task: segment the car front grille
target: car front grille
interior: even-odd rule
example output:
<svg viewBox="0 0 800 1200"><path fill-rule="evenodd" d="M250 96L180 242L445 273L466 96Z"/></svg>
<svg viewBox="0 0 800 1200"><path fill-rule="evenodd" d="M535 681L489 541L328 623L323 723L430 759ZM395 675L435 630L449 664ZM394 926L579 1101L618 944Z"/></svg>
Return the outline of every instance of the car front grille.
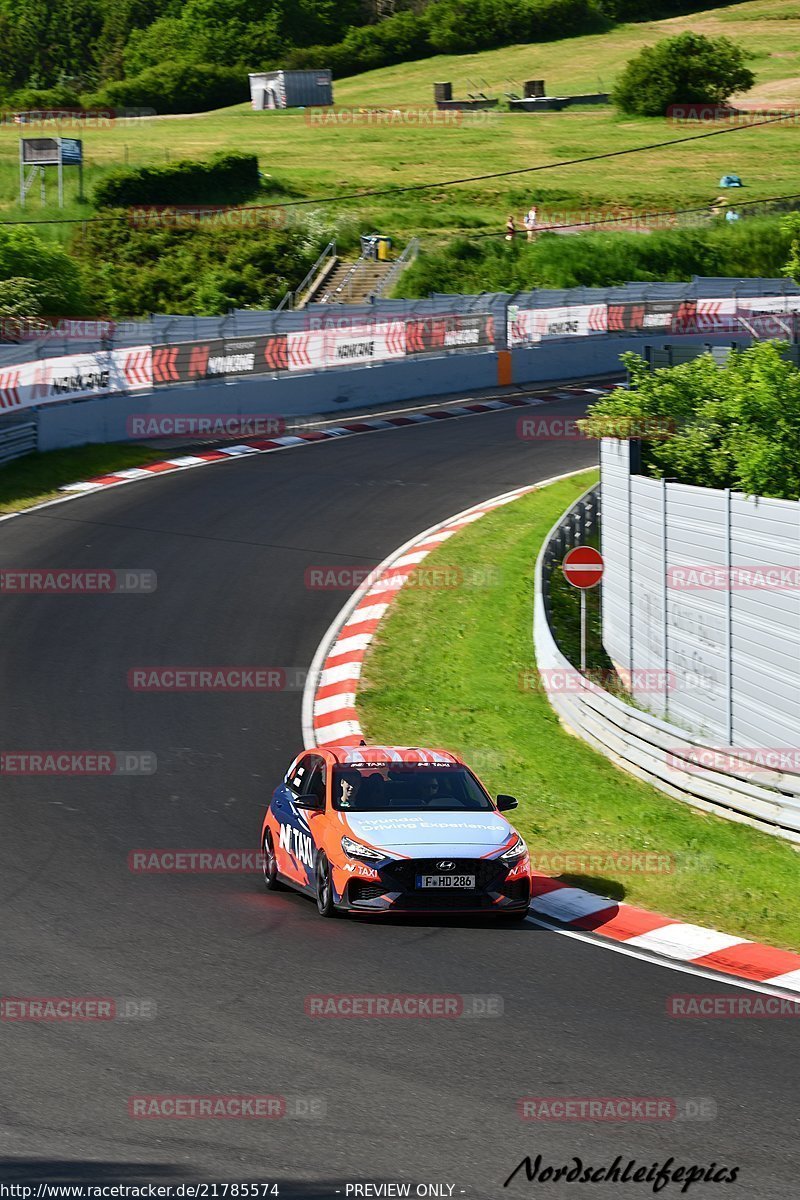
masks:
<svg viewBox="0 0 800 1200"><path fill-rule="evenodd" d="M476 879L476 889L441 889L440 896L457 895L463 905L465 894L473 894L477 891L484 891L492 885L499 886L504 878L508 868L496 860L454 857L450 860L456 864L455 869L450 871L444 871L436 865L442 859L414 859L393 862L380 870L381 879L392 886L392 890L417 892L416 879L418 875L436 875L441 874L474 875ZM434 889L425 889L425 895L429 897Z"/></svg>

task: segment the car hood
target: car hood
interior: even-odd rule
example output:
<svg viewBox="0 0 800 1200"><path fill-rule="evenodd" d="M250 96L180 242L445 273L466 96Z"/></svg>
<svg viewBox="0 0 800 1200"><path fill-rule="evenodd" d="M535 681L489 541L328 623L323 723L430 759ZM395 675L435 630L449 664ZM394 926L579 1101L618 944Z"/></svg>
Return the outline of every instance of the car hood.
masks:
<svg viewBox="0 0 800 1200"><path fill-rule="evenodd" d="M354 838L390 852L413 857L431 857L456 851L463 857L481 857L499 848L510 836L512 829L508 821L496 812L389 813L348 813L341 813Z"/></svg>

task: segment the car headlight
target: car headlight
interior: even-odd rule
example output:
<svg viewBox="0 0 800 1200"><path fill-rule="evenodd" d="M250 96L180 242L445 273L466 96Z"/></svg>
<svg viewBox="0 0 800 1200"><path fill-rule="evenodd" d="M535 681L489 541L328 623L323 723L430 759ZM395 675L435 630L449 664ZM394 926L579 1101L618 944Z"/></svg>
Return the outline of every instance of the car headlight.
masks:
<svg viewBox="0 0 800 1200"><path fill-rule="evenodd" d="M362 844L346 836L341 839L341 845L343 850L349 857L369 861L384 861L388 856L384 853Z"/></svg>
<svg viewBox="0 0 800 1200"><path fill-rule="evenodd" d="M526 843L518 836L516 840L503 854L499 856L501 861L508 862L512 862L522 857L527 851Z"/></svg>

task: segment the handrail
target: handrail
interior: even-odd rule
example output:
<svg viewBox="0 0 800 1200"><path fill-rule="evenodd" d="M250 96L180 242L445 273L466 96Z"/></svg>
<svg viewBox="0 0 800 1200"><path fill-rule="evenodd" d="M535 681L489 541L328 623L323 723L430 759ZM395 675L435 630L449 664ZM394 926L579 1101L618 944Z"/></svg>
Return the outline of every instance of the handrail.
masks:
<svg viewBox="0 0 800 1200"><path fill-rule="evenodd" d="M280 312L286 308L294 308L296 300L317 274L324 260L336 255L336 242L333 238L327 245L301 282L295 289L287 292L275 310Z"/></svg>
<svg viewBox="0 0 800 1200"><path fill-rule="evenodd" d="M413 237L407 244L398 259L394 262L384 278L369 295L368 300L383 298L399 276L408 265L416 259L420 246L418 237Z"/></svg>

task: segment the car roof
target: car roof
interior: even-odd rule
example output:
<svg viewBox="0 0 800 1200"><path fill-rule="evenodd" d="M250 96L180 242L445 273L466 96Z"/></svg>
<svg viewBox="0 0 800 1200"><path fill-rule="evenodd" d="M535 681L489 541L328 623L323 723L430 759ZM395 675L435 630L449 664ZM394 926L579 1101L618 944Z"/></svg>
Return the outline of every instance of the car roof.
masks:
<svg viewBox="0 0 800 1200"><path fill-rule="evenodd" d="M436 763L462 764L463 760L457 755L447 750L416 747L373 745L347 746L347 745L325 745L323 749L333 755L335 762L342 764L356 765L360 763L384 763L432 764Z"/></svg>

